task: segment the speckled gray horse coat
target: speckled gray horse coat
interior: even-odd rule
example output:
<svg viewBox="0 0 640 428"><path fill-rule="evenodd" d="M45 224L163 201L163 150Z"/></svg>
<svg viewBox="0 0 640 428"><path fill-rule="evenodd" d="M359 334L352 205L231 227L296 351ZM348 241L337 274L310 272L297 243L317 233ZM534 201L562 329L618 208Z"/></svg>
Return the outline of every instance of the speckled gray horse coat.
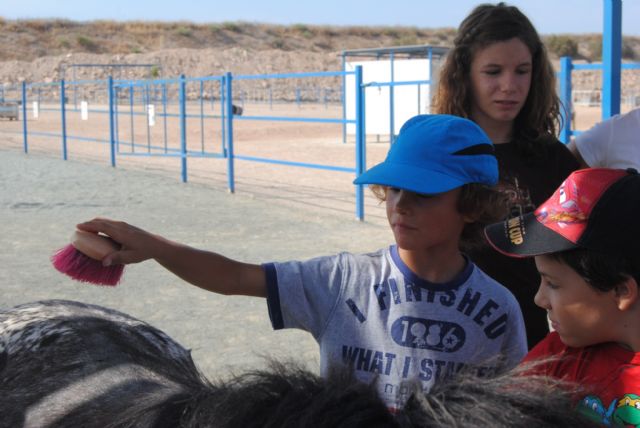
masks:
<svg viewBox="0 0 640 428"><path fill-rule="evenodd" d="M395 422L373 389L345 377L324 380L305 370L273 362L268 370L251 372L224 382L211 383L200 374L190 356L190 352L161 331L141 321L119 312L98 306L63 300L52 300L25 304L0 313L0 427L143 427L267 427L315 426L320 427L397 426Z"/></svg>

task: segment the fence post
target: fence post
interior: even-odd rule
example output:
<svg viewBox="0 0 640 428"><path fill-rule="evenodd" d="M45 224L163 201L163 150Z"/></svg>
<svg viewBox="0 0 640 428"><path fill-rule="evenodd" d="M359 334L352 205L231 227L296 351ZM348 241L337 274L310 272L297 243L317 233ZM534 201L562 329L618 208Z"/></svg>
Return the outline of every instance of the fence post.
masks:
<svg viewBox="0 0 640 428"><path fill-rule="evenodd" d="M164 145L164 149L165 155L167 152L167 101L168 103L167 96L167 91L166 82L162 82L162 93L163 115L163 131Z"/></svg>
<svg viewBox="0 0 640 428"><path fill-rule="evenodd" d="M130 106L130 118L131 140L131 149L132 153L135 152L135 143L134 120L134 82L129 82Z"/></svg>
<svg viewBox="0 0 640 428"><path fill-rule="evenodd" d="M366 167L365 134L365 126L364 122L365 118L364 109L364 92L362 70L362 66L358 65L355 69L356 110L356 178L363 174ZM360 221L364 221L364 198L363 185L359 183L356 187L356 219Z"/></svg>
<svg viewBox="0 0 640 428"><path fill-rule="evenodd" d="M560 130L559 137L560 141L567 145L570 141L571 133L571 116L573 108L571 95L572 91L572 85L571 76L573 67L571 57L567 56L563 56L560 60L561 69L560 72L560 97L561 105L562 127Z"/></svg>
<svg viewBox="0 0 640 428"><path fill-rule="evenodd" d="M185 76L183 73L180 77L180 87L179 91L180 111L180 128L181 150L181 161L182 181L187 183L187 157L186 134L186 103Z"/></svg>
<svg viewBox="0 0 640 428"><path fill-rule="evenodd" d="M115 134L114 99L114 95L113 80L112 76L108 76L108 89L109 111L109 120L110 142L110 154L111 166L114 167L116 166L115 153Z"/></svg>
<svg viewBox="0 0 640 428"><path fill-rule="evenodd" d="M113 88L114 104L114 119L115 141L115 145L116 151L118 154L120 150L119 143L119 113L118 102L120 90L119 86L115 85Z"/></svg>
<svg viewBox="0 0 640 428"><path fill-rule="evenodd" d="M220 94L221 126L222 148L222 154L225 159L228 155L227 151L226 126L226 116L225 118L226 100L225 102L226 97L225 93L226 89L226 79L223 75L220 82Z"/></svg>
<svg viewBox="0 0 640 428"><path fill-rule="evenodd" d="M603 73L602 77L603 87L602 102L601 100L602 111L601 115L603 120L620 113L621 72L622 22L621 24L622 6L622 0L604 0L604 22L602 58L603 66Z"/></svg>
<svg viewBox="0 0 640 428"><path fill-rule="evenodd" d="M429 82L427 99L428 105L428 109L423 113L431 114L431 101L430 101L433 96L433 84L434 80L433 75L433 54L431 45L428 49L428 60ZM418 92L420 95L420 85L418 85ZM417 113L421 113L420 107Z"/></svg>
<svg viewBox="0 0 640 428"><path fill-rule="evenodd" d="M60 83L61 115L62 137L62 141L63 159L67 161L67 146L66 123L66 119L65 86L65 82L63 78Z"/></svg>
<svg viewBox="0 0 640 428"><path fill-rule="evenodd" d="M390 54L390 75L389 98L389 109L390 114L389 116L390 124L389 122L390 130L389 132L390 144L393 144L395 141L395 124L394 103L395 105L394 96L395 83L394 68L395 68L394 61L394 54L392 51Z"/></svg>
<svg viewBox="0 0 640 428"><path fill-rule="evenodd" d="M204 92L204 81L200 79L200 91L199 95L200 99L200 120L201 142L201 152L203 153L205 152L204 145L204 100L203 96Z"/></svg>
<svg viewBox="0 0 640 428"><path fill-rule="evenodd" d="M234 166L233 143L233 121L232 76L231 72L227 72L225 76L226 102L226 119L227 141L227 156L228 178L228 191L233 194L235 190L234 181Z"/></svg>
<svg viewBox="0 0 640 428"><path fill-rule="evenodd" d="M151 132L149 120L149 102L150 104L149 89L148 82L144 82L144 91L142 95L143 99L143 103L144 109L143 108L146 127L147 135L147 152L150 153L151 146L150 141L151 140L150 133Z"/></svg>
<svg viewBox="0 0 640 428"><path fill-rule="evenodd" d="M347 134L347 129L346 131L347 126L346 121L347 117L346 98L345 94L346 92L346 64L345 53L346 52L342 51L342 73L343 71L342 80L342 100L341 98L342 104L342 117L343 121L342 128L342 142L346 144Z"/></svg>
<svg viewBox="0 0 640 428"><path fill-rule="evenodd" d="M25 153L28 153L27 126L27 110L26 105L27 101L26 94L26 83L24 80L22 83L22 108L23 130L23 148ZM4 93L3 96L4 99Z"/></svg>

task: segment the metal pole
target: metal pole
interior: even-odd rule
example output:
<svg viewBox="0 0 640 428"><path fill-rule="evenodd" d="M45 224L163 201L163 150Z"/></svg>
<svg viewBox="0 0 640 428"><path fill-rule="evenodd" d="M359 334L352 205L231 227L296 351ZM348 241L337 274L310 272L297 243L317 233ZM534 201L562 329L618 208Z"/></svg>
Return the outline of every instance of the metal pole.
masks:
<svg viewBox="0 0 640 428"><path fill-rule="evenodd" d="M132 153L135 152L135 145L134 140L135 142L134 131L134 88L133 84L130 83L129 90L130 88L130 117L131 139L131 149Z"/></svg>
<svg viewBox="0 0 640 428"><path fill-rule="evenodd" d="M362 174L366 168L365 149L365 127L364 122L365 118L364 111L364 89L362 83L362 66L358 65L355 69L356 111L356 179ZM364 196L363 185L356 185L356 219L360 221L364 221Z"/></svg>
<svg viewBox="0 0 640 428"><path fill-rule="evenodd" d="M622 0L604 0L603 63L603 79L602 118L603 120L620 113L621 70L622 22L621 24L622 8Z"/></svg>
<svg viewBox="0 0 640 428"><path fill-rule="evenodd" d="M346 64L345 53L343 50L342 55L342 73L343 71L342 80L342 117L343 121L342 126L342 131L343 143L346 143L346 134L347 136L346 127L347 127L346 120L347 116L346 105L346 96L343 95L346 93Z"/></svg>
<svg viewBox="0 0 640 428"><path fill-rule="evenodd" d="M187 157L186 134L186 103L185 76L181 74L180 79L180 128L181 150L181 163L182 181L187 183Z"/></svg>
<svg viewBox="0 0 640 428"><path fill-rule="evenodd" d="M149 105L150 101L149 94L149 89L148 84L145 84L144 89L143 95L144 99L143 100L145 116L146 127L147 135L147 145L148 153L151 153L150 137L149 110Z"/></svg>
<svg viewBox="0 0 640 428"><path fill-rule="evenodd" d="M166 82L163 82L162 87L162 92L163 114L163 126L164 146L164 152L167 153L167 97L167 91Z"/></svg>
<svg viewBox="0 0 640 428"><path fill-rule="evenodd" d="M228 191L233 194L235 190L234 181L234 166L233 143L233 115L232 92L232 74L228 71L225 76L226 96L226 118L227 140L227 157L228 179Z"/></svg>
<svg viewBox="0 0 640 428"><path fill-rule="evenodd" d="M571 57L565 56L560 59L561 70L560 71L560 95L561 105L562 127L559 136L560 141L567 145L570 141L571 133L571 113L573 108L571 95L572 91L572 82L571 80L573 67Z"/></svg>
<svg viewBox="0 0 640 428"><path fill-rule="evenodd" d="M115 151L115 134L114 95L113 80L112 76L108 76L108 88L109 110L109 116L110 138L110 150L111 166L114 167L116 166Z"/></svg>
<svg viewBox="0 0 640 428"><path fill-rule="evenodd" d="M395 123L394 114L394 54L392 51L390 54L390 76L389 97L389 106L390 112L389 110L390 126L390 145L395 141L395 136L394 121Z"/></svg>
<svg viewBox="0 0 640 428"><path fill-rule="evenodd" d="M204 81L200 79L200 119L201 141L201 152L204 153L204 100L203 96L204 90Z"/></svg>
<svg viewBox="0 0 640 428"><path fill-rule="evenodd" d="M78 106L77 99L77 85L75 85L73 86L74 90L74 107L77 111ZM75 83L76 80L76 67L72 66L72 78Z"/></svg>
<svg viewBox="0 0 640 428"><path fill-rule="evenodd" d="M428 59L429 79L429 83L427 97L428 109L424 112L428 114L431 112L431 102L433 83L433 56L432 47L428 47ZM419 87L419 93L420 91L420 85Z"/></svg>
<svg viewBox="0 0 640 428"><path fill-rule="evenodd" d="M226 103L226 97L225 93L226 89L226 80L225 76L222 76L220 87L220 95L221 95L220 99L221 121L222 152L223 158L228 156L227 150L226 129L226 119L225 115Z"/></svg>
<svg viewBox="0 0 640 428"><path fill-rule="evenodd" d="M63 159L67 161L67 146L66 123L65 90L65 83L64 79L60 83L61 113L62 139L62 143Z"/></svg>
<svg viewBox="0 0 640 428"><path fill-rule="evenodd" d="M114 118L115 134L116 152L119 153L119 114L118 103L120 87L115 85L113 89L114 93Z"/></svg>
<svg viewBox="0 0 640 428"><path fill-rule="evenodd" d="M22 83L22 109L23 131L23 149L25 153L28 153L28 145L27 134L28 136L27 127L27 110L26 105L27 101L26 92L26 83L24 80Z"/></svg>

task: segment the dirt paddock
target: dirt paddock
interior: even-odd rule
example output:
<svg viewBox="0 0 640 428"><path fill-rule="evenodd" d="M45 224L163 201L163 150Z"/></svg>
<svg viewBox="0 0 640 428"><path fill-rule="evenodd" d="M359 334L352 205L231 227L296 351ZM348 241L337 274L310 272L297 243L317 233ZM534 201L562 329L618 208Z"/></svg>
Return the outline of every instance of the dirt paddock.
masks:
<svg viewBox="0 0 640 428"><path fill-rule="evenodd" d="M62 160L60 137L29 135L29 154L24 154L20 123L0 120L0 234L3 244L0 250L0 308L40 299L63 298L104 305L130 314L161 328L193 352L194 360L210 377L264 364L264 355L298 359L314 370L318 365L318 347L308 333L297 331L272 331L264 299L219 296L187 285L153 262L126 267L123 282L113 289L77 283L54 270L48 257L65 244L78 222L98 216L119 218L178 241L246 261L258 263L277 260L300 259L343 251L363 252L378 249L392 242L382 207L367 195L366 222L355 221L353 174L236 160L236 192L232 195L227 192L226 159L188 159L188 183L180 182L180 159L118 155L116 169L110 166L108 144L68 139L68 161ZM354 143L341 143L341 129L335 126L303 125L238 121L236 153L351 167L354 157ZM55 126L56 118L43 116L28 121L30 132L60 132ZM69 135L83 134L90 130L108 138L102 123L85 124L70 120ZM389 145L380 143L369 149L369 163L381 161ZM189 123L190 150L201 144L198 123ZM143 132L135 138L145 142Z"/></svg>

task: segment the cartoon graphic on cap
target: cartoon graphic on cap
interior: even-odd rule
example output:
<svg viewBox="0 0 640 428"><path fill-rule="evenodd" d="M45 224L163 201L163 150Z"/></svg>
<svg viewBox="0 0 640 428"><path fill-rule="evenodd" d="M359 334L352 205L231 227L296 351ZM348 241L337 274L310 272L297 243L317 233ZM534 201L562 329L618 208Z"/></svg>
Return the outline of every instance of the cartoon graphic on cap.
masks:
<svg viewBox="0 0 640 428"><path fill-rule="evenodd" d="M559 227L565 227L565 223L578 223L586 221L589 216L582 211L578 202L579 198L579 193L574 181L569 181L565 180L558 189L554 196L557 195L558 203L554 204L547 203L540 207L536 212L537 220L544 224L551 222L557 223Z"/></svg>

